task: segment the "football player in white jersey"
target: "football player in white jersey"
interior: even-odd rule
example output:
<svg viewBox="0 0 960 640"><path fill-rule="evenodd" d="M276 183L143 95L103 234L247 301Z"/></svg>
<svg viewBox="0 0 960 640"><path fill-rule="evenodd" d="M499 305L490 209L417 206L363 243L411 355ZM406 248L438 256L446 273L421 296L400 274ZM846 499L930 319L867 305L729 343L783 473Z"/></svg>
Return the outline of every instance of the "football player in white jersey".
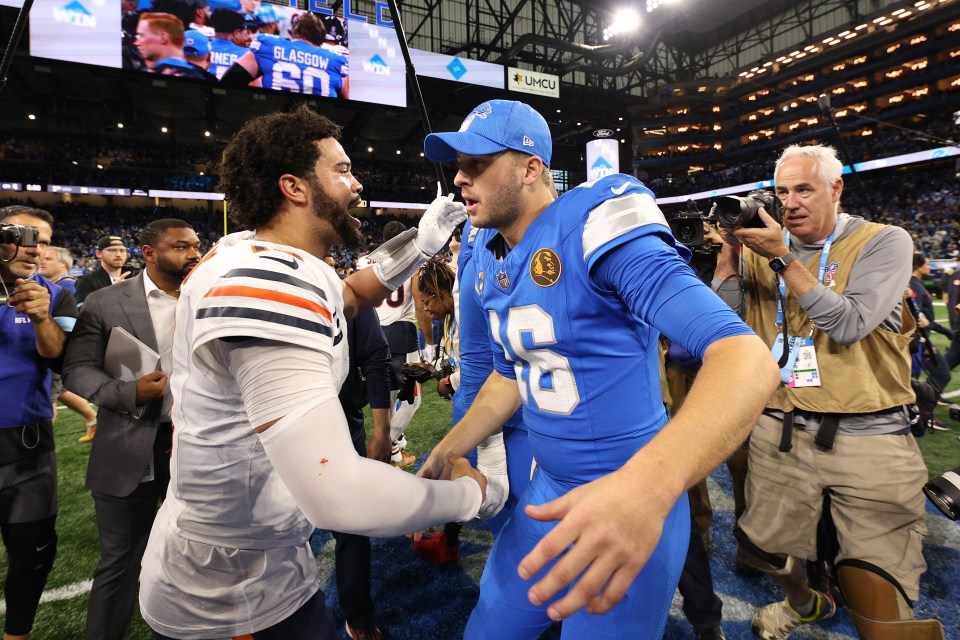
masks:
<svg viewBox="0 0 960 640"><path fill-rule="evenodd" d="M409 278L422 263L441 248L465 212L448 197L437 197L417 227L377 249L377 264L342 281L322 259L330 245L358 243L358 221L347 213L358 201L362 186L352 175L350 161L337 139L340 127L304 106L292 113L268 115L248 121L224 150L220 183L236 223L249 230L225 236L184 282L178 307L172 380L175 431L169 491L155 522L142 565L140 601L142 614L157 638L197 639L245 636L291 640L340 638L317 583L316 564L307 541L314 527L373 536L398 535L443 522L474 518L483 506L486 480L462 459L450 458L454 481L428 481L357 455L337 396L347 363L346 319L375 304Z"/></svg>

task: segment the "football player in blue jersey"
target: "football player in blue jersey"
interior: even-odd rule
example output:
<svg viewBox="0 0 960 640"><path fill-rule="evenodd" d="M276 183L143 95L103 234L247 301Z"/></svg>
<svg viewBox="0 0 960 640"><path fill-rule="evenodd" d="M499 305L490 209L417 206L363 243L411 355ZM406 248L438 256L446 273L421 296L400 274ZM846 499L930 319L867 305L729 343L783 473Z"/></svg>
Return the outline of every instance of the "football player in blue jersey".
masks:
<svg viewBox="0 0 960 640"><path fill-rule="evenodd" d="M480 228L474 247L475 288L488 320L496 365L465 416L436 448L425 466L424 476L439 477L445 455L467 452L501 426L521 406L537 468L517 508L496 539L481 580L480 599L467 624L464 638L533 639L553 621L563 619L562 638L660 639L687 550L690 520L684 491L711 470L743 440L777 383L777 368L765 345L686 265L689 253L675 242L651 192L632 176L617 174L586 183L555 199L550 189L551 135L544 118L525 103L495 99L474 108L457 132L428 135L424 148L430 160L459 162L455 184L461 188L472 225ZM682 410L668 422L660 395L657 341L661 332L702 360L703 366Z"/></svg>
<svg viewBox="0 0 960 640"><path fill-rule="evenodd" d="M322 20L311 12L301 13L291 28L291 41L265 33L258 35L251 44L250 51L239 58L221 79L224 84L247 85L255 79L261 79L262 87L320 96L349 98L349 65L346 57L323 47L326 31Z"/></svg>
<svg viewBox="0 0 960 640"><path fill-rule="evenodd" d="M226 9L218 9L211 15L210 22L215 32L214 38L210 43L210 64L208 70L220 80L237 59L248 52L253 36L248 29L243 17L239 13Z"/></svg>

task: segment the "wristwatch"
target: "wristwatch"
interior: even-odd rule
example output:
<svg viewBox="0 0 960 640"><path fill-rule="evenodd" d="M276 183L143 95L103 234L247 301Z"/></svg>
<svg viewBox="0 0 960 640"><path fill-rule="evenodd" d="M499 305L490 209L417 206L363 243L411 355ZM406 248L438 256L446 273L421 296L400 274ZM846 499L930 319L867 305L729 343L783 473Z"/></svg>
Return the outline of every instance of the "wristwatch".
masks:
<svg viewBox="0 0 960 640"><path fill-rule="evenodd" d="M790 263L794 262L797 258L795 254L791 251L789 251L784 255L770 260L769 263L770 268L777 274L783 273L787 268Z"/></svg>

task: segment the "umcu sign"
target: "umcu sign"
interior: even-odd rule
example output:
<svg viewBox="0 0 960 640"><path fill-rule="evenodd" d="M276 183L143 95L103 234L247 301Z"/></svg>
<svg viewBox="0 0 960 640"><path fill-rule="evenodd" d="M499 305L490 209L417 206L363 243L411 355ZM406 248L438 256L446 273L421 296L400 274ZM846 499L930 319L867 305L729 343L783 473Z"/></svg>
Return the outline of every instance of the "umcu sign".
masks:
<svg viewBox="0 0 960 640"><path fill-rule="evenodd" d="M536 72L512 67L507 67L507 89L514 91L555 98L559 98L559 77L554 75Z"/></svg>

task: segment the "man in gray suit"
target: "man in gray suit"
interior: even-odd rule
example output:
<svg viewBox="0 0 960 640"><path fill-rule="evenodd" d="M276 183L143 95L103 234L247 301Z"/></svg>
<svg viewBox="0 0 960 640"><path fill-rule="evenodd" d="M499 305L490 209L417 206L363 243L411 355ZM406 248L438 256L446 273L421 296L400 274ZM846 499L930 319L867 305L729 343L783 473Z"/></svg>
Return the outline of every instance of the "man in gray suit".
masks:
<svg viewBox="0 0 960 640"><path fill-rule="evenodd" d="M194 230L184 221L170 218L153 221L143 228L140 238L147 267L139 276L96 291L87 298L66 353L63 376L64 387L99 405L98 430L90 455L86 482L94 499L100 543L100 556L89 601L86 634L87 640L121 640L126 634L136 596L140 564L159 502L163 499L169 479L169 459L172 439L171 400L168 383L176 306L182 281L199 261L200 240ZM160 354L160 369L131 381L120 380L104 372L104 355L112 331L119 326Z"/></svg>

